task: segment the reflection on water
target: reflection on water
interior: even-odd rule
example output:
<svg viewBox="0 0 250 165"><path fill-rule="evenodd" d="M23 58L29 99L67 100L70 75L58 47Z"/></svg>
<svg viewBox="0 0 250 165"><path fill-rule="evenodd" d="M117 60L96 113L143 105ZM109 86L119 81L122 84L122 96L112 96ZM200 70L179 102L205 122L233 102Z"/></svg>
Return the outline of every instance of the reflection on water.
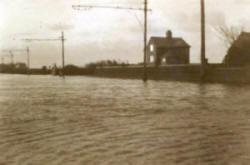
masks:
<svg viewBox="0 0 250 165"><path fill-rule="evenodd" d="M29 164L40 165L48 164L55 165L97 164L108 165L116 164L123 165L178 165L247 165L250 161L250 86L233 86L218 84L199 84L175 82L149 81L146 85L139 80L124 80L81 77L68 77L61 79L57 77L43 76L0 75L0 164L23 165Z"/></svg>

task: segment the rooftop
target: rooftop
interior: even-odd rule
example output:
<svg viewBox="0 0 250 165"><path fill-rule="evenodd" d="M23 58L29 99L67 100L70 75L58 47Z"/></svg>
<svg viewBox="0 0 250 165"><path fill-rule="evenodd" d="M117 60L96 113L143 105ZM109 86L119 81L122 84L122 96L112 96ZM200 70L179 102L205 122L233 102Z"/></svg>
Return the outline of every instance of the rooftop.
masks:
<svg viewBox="0 0 250 165"><path fill-rule="evenodd" d="M250 33L246 32L242 32L239 36L237 40L233 42L235 43L232 45L239 47L244 47L248 48L250 43Z"/></svg>
<svg viewBox="0 0 250 165"><path fill-rule="evenodd" d="M156 45L160 47L169 47L167 48L176 47L190 47L190 45L185 42L182 38L178 38L172 37L174 38L158 37L151 37L150 42L152 42Z"/></svg>

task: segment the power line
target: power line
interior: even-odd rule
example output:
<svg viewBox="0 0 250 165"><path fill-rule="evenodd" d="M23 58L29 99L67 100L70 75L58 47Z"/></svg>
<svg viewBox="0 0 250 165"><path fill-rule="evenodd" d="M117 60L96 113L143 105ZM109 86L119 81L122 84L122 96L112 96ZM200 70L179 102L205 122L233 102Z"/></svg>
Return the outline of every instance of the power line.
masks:
<svg viewBox="0 0 250 165"><path fill-rule="evenodd" d="M144 55L144 62L143 66L144 70L143 77L143 81L147 81L147 67L146 62L147 44L147 14L149 11L153 11L150 9L148 9L148 1L146 0L144 0L144 8L127 7L119 6L115 6L97 5L72 5L72 8L75 10L86 10L94 8L107 8L111 9L128 10L135 10L144 11L144 51L143 49Z"/></svg>
<svg viewBox="0 0 250 165"><path fill-rule="evenodd" d="M76 10L86 10L94 8L107 8L114 9L129 10L140 10L144 11L144 8L127 7L118 6L114 6L98 5L72 5L72 8ZM147 11L152 11L152 9L147 9Z"/></svg>
<svg viewBox="0 0 250 165"><path fill-rule="evenodd" d="M11 59L11 63L13 66L14 62L14 56L12 52L13 51L9 51L5 50L2 52L8 52L9 54L10 55L5 55L5 56L10 58Z"/></svg>
<svg viewBox="0 0 250 165"><path fill-rule="evenodd" d="M27 42L38 41L40 42L41 41L61 41L62 43L62 75L64 75L64 67L65 63L65 59L64 55L65 57L64 50L64 43L66 39L64 37L64 32L61 32L61 37L57 39L50 39L52 38L43 39L34 38L30 39L32 38L20 39L25 41Z"/></svg>
<svg viewBox="0 0 250 165"><path fill-rule="evenodd" d="M12 57L10 58L15 58L14 57L13 52L27 52L27 66L29 70L30 68L30 51L28 46L26 49L15 49L7 50L3 50L3 52L10 52L10 53ZM13 59L12 59L12 63L13 63Z"/></svg>

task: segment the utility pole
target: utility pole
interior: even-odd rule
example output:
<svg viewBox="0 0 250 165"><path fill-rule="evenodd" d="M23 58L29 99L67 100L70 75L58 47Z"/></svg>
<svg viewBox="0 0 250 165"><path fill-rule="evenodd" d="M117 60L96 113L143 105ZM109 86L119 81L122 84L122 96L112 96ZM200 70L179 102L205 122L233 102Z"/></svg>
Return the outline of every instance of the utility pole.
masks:
<svg viewBox="0 0 250 165"><path fill-rule="evenodd" d="M12 50L4 50L2 51L10 54L6 55L5 54L3 58L2 56L2 63L4 63L4 58L5 57L11 58L10 59L10 64L13 65L14 63L14 56Z"/></svg>
<svg viewBox="0 0 250 165"><path fill-rule="evenodd" d="M29 47L27 47L27 66L29 71L30 67L30 56L29 51L30 53Z"/></svg>
<svg viewBox="0 0 250 165"><path fill-rule="evenodd" d="M14 56L11 50L10 52L9 50L11 61L12 66L14 63Z"/></svg>
<svg viewBox="0 0 250 165"><path fill-rule="evenodd" d="M64 71L65 60L64 57L65 56L64 52L65 54L64 49L64 44L65 40L64 36L64 32L61 32L61 37L58 39L21 39L28 42L33 41L61 41L62 43L62 77L64 74L63 70ZM27 51L28 61L29 59L29 49L28 47Z"/></svg>
<svg viewBox="0 0 250 165"><path fill-rule="evenodd" d="M147 46L147 15L148 11L153 11L150 9L148 9L148 0L144 0L144 8L135 8L129 7L113 6L105 6L89 5L72 5L72 8L76 10L86 9L91 8L107 8L114 9L131 10L140 10L144 11L144 47L143 52L144 56L143 57L144 61L143 68L144 69L143 78L142 78L144 82L147 81L147 67L146 62Z"/></svg>
<svg viewBox="0 0 250 165"><path fill-rule="evenodd" d="M148 78L147 75L147 66L146 62L147 46L147 7L148 3L147 5L147 0L145 0L144 5L144 70L143 81L146 82Z"/></svg>
<svg viewBox="0 0 250 165"><path fill-rule="evenodd" d="M9 53L9 55L5 55L5 56L10 58L10 64L13 65L14 63L14 56L12 52L13 51L7 50L3 50L3 52L5 52ZM2 59L2 62L4 62L4 59ZM3 58L3 57L2 56L2 58Z"/></svg>
<svg viewBox="0 0 250 165"><path fill-rule="evenodd" d="M65 42L64 36L64 32L61 32L62 36L61 35L62 43L62 73L64 73L64 68L65 62L64 59L65 61L64 56L64 40Z"/></svg>
<svg viewBox="0 0 250 165"><path fill-rule="evenodd" d="M206 44L205 40L206 42L205 35L205 7L204 0L200 0L201 4L201 74L202 78L204 77L205 73L206 57L205 53L206 51Z"/></svg>
<svg viewBox="0 0 250 165"><path fill-rule="evenodd" d="M28 46L26 49L18 49L4 50L4 52L8 51L10 54L11 59L12 63L11 61L12 65L14 63L13 60L13 55L14 57L13 52L27 52L27 68L30 69L30 51Z"/></svg>

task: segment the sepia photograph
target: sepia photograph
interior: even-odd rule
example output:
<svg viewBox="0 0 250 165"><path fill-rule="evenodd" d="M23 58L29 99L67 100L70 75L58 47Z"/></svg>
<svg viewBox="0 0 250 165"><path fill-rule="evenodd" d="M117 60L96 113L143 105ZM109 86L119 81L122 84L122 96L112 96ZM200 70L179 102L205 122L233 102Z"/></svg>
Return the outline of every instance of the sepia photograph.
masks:
<svg viewBox="0 0 250 165"><path fill-rule="evenodd" d="M0 165L250 165L250 9L250 0L0 0L0 161Z"/></svg>

